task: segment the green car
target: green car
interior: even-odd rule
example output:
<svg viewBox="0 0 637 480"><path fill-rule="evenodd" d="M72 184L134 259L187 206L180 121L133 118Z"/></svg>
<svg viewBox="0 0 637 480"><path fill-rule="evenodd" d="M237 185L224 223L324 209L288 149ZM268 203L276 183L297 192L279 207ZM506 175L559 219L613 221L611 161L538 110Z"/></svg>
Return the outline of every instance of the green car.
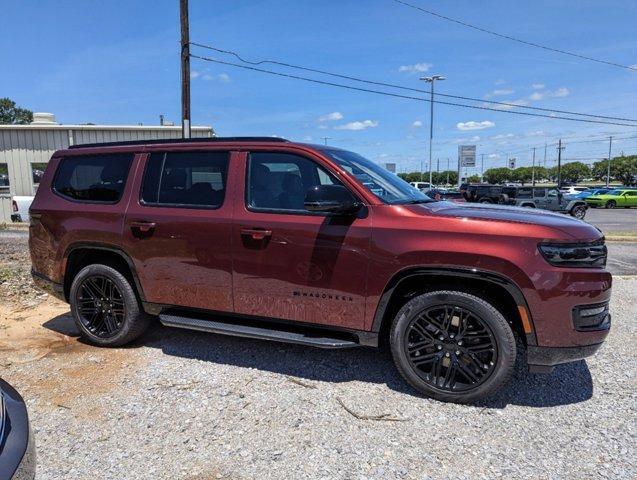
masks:
<svg viewBox="0 0 637 480"><path fill-rule="evenodd" d="M596 207L614 208L621 207L628 208L633 207L637 207L637 190L632 190L616 189L600 195L592 195L584 199L588 206L595 208Z"/></svg>

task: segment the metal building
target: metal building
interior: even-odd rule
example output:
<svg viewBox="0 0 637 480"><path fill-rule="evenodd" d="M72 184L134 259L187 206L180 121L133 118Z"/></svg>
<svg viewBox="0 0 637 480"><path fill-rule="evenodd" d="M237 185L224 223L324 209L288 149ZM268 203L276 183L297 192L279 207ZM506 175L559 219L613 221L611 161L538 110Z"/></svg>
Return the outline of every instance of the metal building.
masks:
<svg viewBox="0 0 637 480"><path fill-rule="evenodd" d="M9 195L28 196L34 195L46 164L54 151L78 144L119 141L181 138L181 127L172 125L97 125L89 124L77 125L56 123L54 115L49 113L34 113L33 123L24 125L0 125L0 195L4 197L0 201L6 202ZM192 126L192 137L212 137L214 132L211 126ZM7 220L2 217L3 208L0 208L0 223Z"/></svg>

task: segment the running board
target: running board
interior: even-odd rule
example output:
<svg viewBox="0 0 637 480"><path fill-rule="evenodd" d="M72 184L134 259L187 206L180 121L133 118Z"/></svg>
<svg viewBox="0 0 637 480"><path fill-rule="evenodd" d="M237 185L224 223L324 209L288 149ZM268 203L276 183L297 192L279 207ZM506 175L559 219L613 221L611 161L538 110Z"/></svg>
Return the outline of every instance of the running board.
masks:
<svg viewBox="0 0 637 480"><path fill-rule="evenodd" d="M166 326L219 334L298 344L329 349L335 349L356 347L360 344L352 340L326 337L315 331L311 332L290 331L286 330L245 325L212 320L188 317L171 314L159 314L159 321Z"/></svg>

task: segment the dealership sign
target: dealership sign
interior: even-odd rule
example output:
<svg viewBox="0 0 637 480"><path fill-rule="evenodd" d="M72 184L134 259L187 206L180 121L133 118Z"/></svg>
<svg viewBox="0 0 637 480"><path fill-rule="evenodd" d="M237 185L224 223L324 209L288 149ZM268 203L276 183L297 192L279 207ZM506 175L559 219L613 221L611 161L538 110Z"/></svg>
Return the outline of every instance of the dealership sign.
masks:
<svg viewBox="0 0 637 480"><path fill-rule="evenodd" d="M515 169L516 167L516 158L514 157L510 158L509 157L508 163L509 161L509 168L511 169Z"/></svg>
<svg viewBox="0 0 637 480"><path fill-rule="evenodd" d="M476 167L476 145L459 145L458 150L458 155L459 165L462 167Z"/></svg>

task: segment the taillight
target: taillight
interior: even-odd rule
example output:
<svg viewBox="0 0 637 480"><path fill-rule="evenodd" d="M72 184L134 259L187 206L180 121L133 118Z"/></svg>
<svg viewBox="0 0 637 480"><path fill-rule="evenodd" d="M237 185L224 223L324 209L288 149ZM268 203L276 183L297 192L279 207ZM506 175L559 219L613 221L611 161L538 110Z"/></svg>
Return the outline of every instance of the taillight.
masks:
<svg viewBox="0 0 637 480"><path fill-rule="evenodd" d="M14 200L12 200L12 208L13 212L18 212L18 206L16 201Z"/></svg>

